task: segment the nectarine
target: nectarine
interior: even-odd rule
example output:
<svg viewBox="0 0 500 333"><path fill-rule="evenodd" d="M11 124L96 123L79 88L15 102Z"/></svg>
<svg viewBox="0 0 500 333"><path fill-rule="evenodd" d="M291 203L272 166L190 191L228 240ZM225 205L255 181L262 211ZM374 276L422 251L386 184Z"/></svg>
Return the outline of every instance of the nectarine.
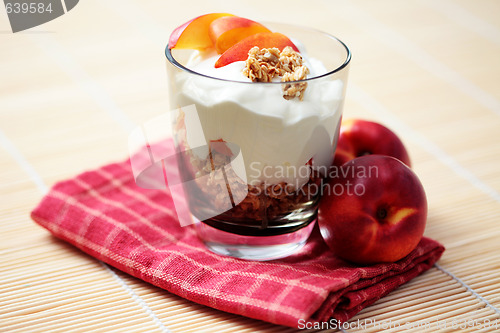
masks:
<svg viewBox="0 0 500 333"><path fill-rule="evenodd" d="M410 159L407 151L402 142L396 134L386 127L378 123L370 121L358 119L348 119L342 121L336 150L334 164L340 166L348 161L360 156L371 154L376 154L392 156L400 160L408 166L411 167Z"/></svg>
<svg viewBox="0 0 500 333"><path fill-rule="evenodd" d="M209 30L209 34L215 46L216 51L220 54L224 53L225 51L238 42L243 39L254 34L264 32L272 32L261 24L257 22L244 18L236 16L224 16L226 17L221 17L213 21L210 25Z"/></svg>
<svg viewBox="0 0 500 333"><path fill-rule="evenodd" d="M413 171L400 161L392 157L380 155L368 155L356 158L346 163L340 168L339 177L331 180L324 188L324 194L320 202L318 222L321 234L328 245L337 256L352 262L362 264L371 264L383 262L394 262L408 255L418 244L424 232L427 215L427 201L423 186Z"/></svg>
<svg viewBox="0 0 500 333"><path fill-rule="evenodd" d="M209 34L209 28L211 23L218 18L226 16L233 16L232 14L224 13L212 13L197 17L185 23L174 30L169 39L169 48L171 49L175 48L180 49L194 49L203 50L214 46Z"/></svg>
<svg viewBox="0 0 500 333"><path fill-rule="evenodd" d="M282 51L287 46L292 47L295 51L299 52L298 48L293 43L290 39L281 33L274 32L264 32L262 33L257 33L243 39L231 47L222 54L215 64L216 69L217 68L225 66L236 61L243 61L247 59L249 50L253 47L256 46L260 48L271 48L275 47Z"/></svg>

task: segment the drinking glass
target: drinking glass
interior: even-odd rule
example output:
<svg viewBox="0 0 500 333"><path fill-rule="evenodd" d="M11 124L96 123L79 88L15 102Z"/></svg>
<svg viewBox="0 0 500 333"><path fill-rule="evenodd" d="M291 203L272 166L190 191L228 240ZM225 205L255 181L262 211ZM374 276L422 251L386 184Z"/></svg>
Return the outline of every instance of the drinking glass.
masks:
<svg viewBox="0 0 500 333"><path fill-rule="evenodd" d="M194 72L188 64L196 50L181 50L166 48L168 82L173 131L177 156L177 164L184 199L199 237L212 252L250 260L269 260L284 257L294 253L304 245L316 221L323 180L332 163L340 125L351 53L347 46L334 36L313 29L287 24L265 23L271 30L283 33L305 50L304 58L324 65L324 72L301 81L284 82L250 82L221 79ZM303 100L283 98L283 91L291 87L307 84Z"/></svg>

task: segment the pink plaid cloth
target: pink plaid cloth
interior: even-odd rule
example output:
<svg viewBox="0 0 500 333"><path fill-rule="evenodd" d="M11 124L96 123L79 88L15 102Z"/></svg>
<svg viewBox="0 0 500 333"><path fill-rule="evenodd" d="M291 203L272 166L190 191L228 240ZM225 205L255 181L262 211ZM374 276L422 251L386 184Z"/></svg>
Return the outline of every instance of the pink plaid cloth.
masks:
<svg viewBox="0 0 500 333"><path fill-rule="evenodd" d="M121 163L111 164L55 185L32 213L32 219L57 237L72 244L95 258L143 280L189 300L224 311L291 327L298 327L299 320L312 321L327 321L332 317L342 321L346 321L367 306L428 269L439 259L444 249L439 243L425 237L412 253L398 262L364 267L359 267L345 262L332 255L315 228L308 242L300 252L288 258L266 262L252 262L217 255L208 251L200 241L191 227L181 227L177 221L172 201L167 190L148 190L137 187L128 160Z"/></svg>

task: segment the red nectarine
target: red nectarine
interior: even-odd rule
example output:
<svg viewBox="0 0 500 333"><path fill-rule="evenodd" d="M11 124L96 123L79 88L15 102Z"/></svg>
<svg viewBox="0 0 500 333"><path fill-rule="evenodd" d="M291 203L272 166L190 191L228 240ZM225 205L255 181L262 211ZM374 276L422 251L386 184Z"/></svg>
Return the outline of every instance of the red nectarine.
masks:
<svg viewBox="0 0 500 333"><path fill-rule="evenodd" d="M408 166L411 167L410 159L406 149L402 142L396 134L386 127L380 124L375 122L357 119L343 120L340 128L340 132L335 153L334 165L340 166L348 161L360 156L371 154L376 154L392 156L400 160Z"/></svg>
<svg viewBox="0 0 500 333"><path fill-rule="evenodd" d="M324 194L320 202L318 222L322 236L327 244L338 257L360 264L372 264L382 262L394 262L406 256L417 246L425 229L427 214L427 201L423 186L413 171L400 161L392 157L380 155L368 155L353 159L343 165L338 173L340 177L331 180L324 188Z"/></svg>

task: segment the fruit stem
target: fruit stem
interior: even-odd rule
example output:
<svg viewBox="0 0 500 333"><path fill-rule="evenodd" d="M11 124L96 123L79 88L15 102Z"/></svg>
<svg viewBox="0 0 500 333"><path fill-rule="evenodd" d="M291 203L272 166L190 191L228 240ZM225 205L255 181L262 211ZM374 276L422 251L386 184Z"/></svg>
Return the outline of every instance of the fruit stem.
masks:
<svg viewBox="0 0 500 333"><path fill-rule="evenodd" d="M381 220L383 220L387 217L388 213L386 209L384 208L379 208L377 211L377 218Z"/></svg>

